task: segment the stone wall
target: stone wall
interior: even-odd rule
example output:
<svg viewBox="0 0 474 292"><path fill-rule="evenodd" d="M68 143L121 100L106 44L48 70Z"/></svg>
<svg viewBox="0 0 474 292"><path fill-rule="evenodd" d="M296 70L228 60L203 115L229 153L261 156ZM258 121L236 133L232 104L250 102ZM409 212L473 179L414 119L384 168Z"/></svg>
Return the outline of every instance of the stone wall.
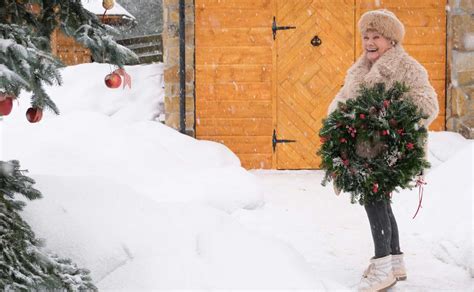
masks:
<svg viewBox="0 0 474 292"><path fill-rule="evenodd" d="M447 119L446 124L447 130L458 132L467 138L474 139L474 100L473 102L474 94L474 0L450 0L448 8L448 21L447 38L448 42L447 47L448 70L447 74L451 77L448 79L447 96Z"/></svg>
<svg viewBox="0 0 474 292"><path fill-rule="evenodd" d="M163 0L163 44L165 95L165 114L166 112L165 123L169 126L179 130L180 124L179 97L180 96L179 75L179 0ZM186 43L186 54L185 58L186 66L186 133L191 136L194 136L194 44L194 0L186 0L186 13L185 17L186 25L185 31Z"/></svg>

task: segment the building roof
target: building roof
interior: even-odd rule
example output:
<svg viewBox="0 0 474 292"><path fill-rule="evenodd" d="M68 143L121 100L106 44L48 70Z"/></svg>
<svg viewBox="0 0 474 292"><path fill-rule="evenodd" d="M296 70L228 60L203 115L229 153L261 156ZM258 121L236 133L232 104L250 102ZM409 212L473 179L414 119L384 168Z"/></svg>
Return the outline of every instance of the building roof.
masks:
<svg viewBox="0 0 474 292"><path fill-rule="evenodd" d="M83 7L93 13L97 15L101 15L103 14L105 10L102 5L102 0L81 0ZM111 10L107 10L106 16L107 15L112 15L123 16L127 18L134 19L136 18L131 14L116 1L114 6Z"/></svg>

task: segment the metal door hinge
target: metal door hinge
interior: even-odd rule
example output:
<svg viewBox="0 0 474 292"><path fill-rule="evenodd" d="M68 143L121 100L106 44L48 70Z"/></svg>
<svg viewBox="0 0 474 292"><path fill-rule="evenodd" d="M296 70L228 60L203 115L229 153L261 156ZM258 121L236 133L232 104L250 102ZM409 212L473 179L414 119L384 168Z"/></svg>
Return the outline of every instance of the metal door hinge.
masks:
<svg viewBox="0 0 474 292"><path fill-rule="evenodd" d="M297 141L295 140L281 139L277 139L276 132L276 130L274 130L273 133L272 142L273 152L277 151L276 150L276 147L278 143L292 143Z"/></svg>
<svg viewBox="0 0 474 292"><path fill-rule="evenodd" d="M294 26L277 26L276 19L275 15L273 18L272 30L273 34L273 38L275 41L276 37L276 34L278 30L283 30L296 29L296 27Z"/></svg>

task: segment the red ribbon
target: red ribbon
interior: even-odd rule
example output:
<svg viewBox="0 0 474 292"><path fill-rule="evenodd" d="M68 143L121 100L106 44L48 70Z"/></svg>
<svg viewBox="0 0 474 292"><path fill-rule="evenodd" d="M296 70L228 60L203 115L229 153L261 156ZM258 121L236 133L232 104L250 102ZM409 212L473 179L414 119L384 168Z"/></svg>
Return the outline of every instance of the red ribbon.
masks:
<svg viewBox="0 0 474 292"><path fill-rule="evenodd" d="M116 73L122 76L123 76L123 90L127 84L131 89L131 77L123 68L119 68L114 71L114 73Z"/></svg>
<svg viewBox="0 0 474 292"><path fill-rule="evenodd" d="M423 185L424 185L428 184L422 179L424 178L420 177L416 180L416 186L419 187L419 202L418 207L415 214L414 215L412 219L414 219L418 213L420 209L422 204L423 194Z"/></svg>
<svg viewBox="0 0 474 292"><path fill-rule="evenodd" d="M107 11L107 10L106 8L102 16L102 20L104 23L106 13Z"/></svg>

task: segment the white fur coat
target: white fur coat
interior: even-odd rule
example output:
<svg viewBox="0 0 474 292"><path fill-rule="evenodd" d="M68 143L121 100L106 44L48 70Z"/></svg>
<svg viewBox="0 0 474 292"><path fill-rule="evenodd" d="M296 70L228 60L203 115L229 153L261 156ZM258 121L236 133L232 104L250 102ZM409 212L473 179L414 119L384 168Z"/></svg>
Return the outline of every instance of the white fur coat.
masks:
<svg viewBox="0 0 474 292"><path fill-rule="evenodd" d="M405 83L410 89L407 94L412 100L425 114L429 116L423 123L427 127L437 117L439 110L437 95L429 82L426 69L414 59L407 54L401 45L397 45L387 51L372 65L366 57L364 53L348 71L346 76L344 85L332 101L329 107L329 113L336 109L338 102L344 102L349 99L357 96L357 92L362 84L370 87L378 83L385 83L386 87L390 88L396 81Z"/></svg>

